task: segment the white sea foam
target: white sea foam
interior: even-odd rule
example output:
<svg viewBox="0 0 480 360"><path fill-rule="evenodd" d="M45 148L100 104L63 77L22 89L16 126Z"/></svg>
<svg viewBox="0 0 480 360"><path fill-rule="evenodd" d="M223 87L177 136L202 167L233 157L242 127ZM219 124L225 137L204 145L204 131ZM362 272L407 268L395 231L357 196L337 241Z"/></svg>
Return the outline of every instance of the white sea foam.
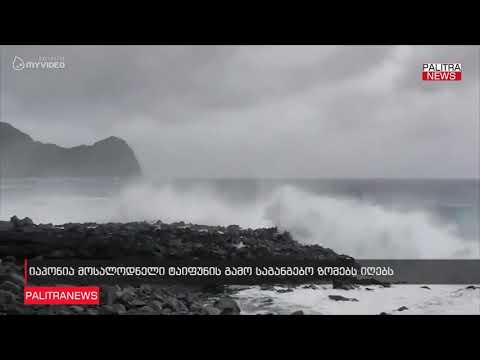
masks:
<svg viewBox="0 0 480 360"><path fill-rule="evenodd" d="M447 315L454 314L461 315L480 314L480 289L466 289L466 286L458 285L429 285L430 289L425 289L418 285L393 285L390 289L377 286L368 286L374 291L368 291L365 286L354 290L344 290L332 289L332 285L324 285L314 289L304 289L300 287L291 292L279 293L273 290L261 290L257 286L239 292L234 296L238 303L243 314L247 315L272 313L277 314L289 314L295 311L302 310L305 314L338 315L375 315L383 312L394 315L420 314L425 315ZM354 298L359 301L335 301L330 299L328 295L340 295L347 298ZM406 307L406 310L398 311L402 307Z"/></svg>
<svg viewBox="0 0 480 360"><path fill-rule="evenodd" d="M274 191L258 196L254 200L236 202L219 196L214 187L200 185L181 190L169 185L155 187L146 183L126 187L117 194L101 196L97 194L83 195L77 192L33 191L24 196L12 196L5 192L1 202L1 218L8 218L13 215L31 217L36 222L48 223L130 221L150 221L161 220L165 222L183 221L200 224L217 225L237 224L243 227L277 226L282 229L290 231L295 239L308 244L318 244L358 258L466 258L479 256L479 249L476 243L465 241L459 234L455 225L435 221L426 211L416 210L405 211L388 209L383 206L365 201L315 194L300 190L293 186L281 186Z"/></svg>

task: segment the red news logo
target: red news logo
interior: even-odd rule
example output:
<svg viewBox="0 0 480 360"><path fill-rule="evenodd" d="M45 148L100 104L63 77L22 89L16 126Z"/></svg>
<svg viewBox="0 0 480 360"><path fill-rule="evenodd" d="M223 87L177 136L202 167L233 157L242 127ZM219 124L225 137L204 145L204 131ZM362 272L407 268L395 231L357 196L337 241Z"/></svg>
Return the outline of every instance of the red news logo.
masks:
<svg viewBox="0 0 480 360"><path fill-rule="evenodd" d="M100 288L97 286L28 286L28 263L26 258L24 261L24 304L27 305L99 305L100 301Z"/></svg>
<svg viewBox="0 0 480 360"><path fill-rule="evenodd" d="M460 81L462 78L462 64L458 63L424 63L422 71L422 81Z"/></svg>
<svg viewBox="0 0 480 360"><path fill-rule="evenodd" d="M100 295L100 291L99 287L47 287L41 286L31 287L24 287L24 304L29 305L78 305L82 304L93 305L99 305Z"/></svg>

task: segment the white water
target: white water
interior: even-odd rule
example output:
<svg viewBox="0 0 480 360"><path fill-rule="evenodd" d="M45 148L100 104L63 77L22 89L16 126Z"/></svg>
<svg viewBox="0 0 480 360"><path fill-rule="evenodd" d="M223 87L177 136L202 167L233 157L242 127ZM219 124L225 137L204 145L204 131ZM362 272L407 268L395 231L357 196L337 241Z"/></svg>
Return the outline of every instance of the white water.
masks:
<svg viewBox="0 0 480 360"><path fill-rule="evenodd" d="M437 222L425 211L404 211L388 209L380 205L358 200L317 195L299 190L292 186L282 186L270 194L257 197L254 201L237 203L221 197L209 186L198 186L180 191L171 186L155 187L144 183L124 188L120 193L110 196L74 195L70 193L37 191L25 197L11 197L4 191L1 218L7 218L13 215L30 217L36 222L48 223L130 221L150 221L161 220L165 222L183 221L200 224L219 225L237 224L243 227L277 226L282 229L290 231L295 239L305 243L321 245L358 258L466 258L479 256L479 245L462 239L455 225Z"/></svg>
<svg viewBox="0 0 480 360"><path fill-rule="evenodd" d="M374 291L368 291L365 286L354 290L344 290L332 289L331 285L324 285L314 289L297 288L293 292L281 293L271 290L260 290L257 286L238 292L234 297L239 304L242 314L248 315L269 313L278 314L289 314L295 311L302 310L305 314L328 315L376 315L383 312L393 315L408 315L412 314L431 315L459 315L480 314L480 289L466 289L466 286L458 285L429 285L430 289L425 289L418 285L395 285L390 288L384 288L377 286L368 286ZM340 295L347 298L356 298L358 302L348 301L335 301L330 299L328 295ZM407 310L397 311L402 306L407 306Z"/></svg>

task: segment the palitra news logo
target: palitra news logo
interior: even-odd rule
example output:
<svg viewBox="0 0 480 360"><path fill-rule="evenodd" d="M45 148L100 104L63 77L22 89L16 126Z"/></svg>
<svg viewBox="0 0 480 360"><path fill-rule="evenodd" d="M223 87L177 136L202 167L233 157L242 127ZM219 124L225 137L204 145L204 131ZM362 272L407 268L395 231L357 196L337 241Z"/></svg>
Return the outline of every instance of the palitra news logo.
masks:
<svg viewBox="0 0 480 360"><path fill-rule="evenodd" d="M15 56L12 61L12 66L13 70L17 71L26 70L62 70L66 68L65 59L61 56L39 56L38 58L25 60L25 59L19 56Z"/></svg>
<svg viewBox="0 0 480 360"><path fill-rule="evenodd" d="M422 73L422 81L458 81L462 80L462 64L458 63L424 63Z"/></svg>

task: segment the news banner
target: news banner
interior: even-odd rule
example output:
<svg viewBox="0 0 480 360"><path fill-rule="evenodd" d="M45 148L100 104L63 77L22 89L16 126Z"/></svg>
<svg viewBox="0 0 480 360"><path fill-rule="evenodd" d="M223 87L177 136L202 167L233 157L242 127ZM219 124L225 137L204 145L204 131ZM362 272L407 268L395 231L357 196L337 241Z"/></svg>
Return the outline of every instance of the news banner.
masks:
<svg viewBox="0 0 480 360"><path fill-rule="evenodd" d="M321 281L333 278L345 278L354 281L363 281L367 279L374 279L383 282L410 284L430 283L435 284L473 283L480 281L480 260L355 260L347 258L341 263L327 260L311 261L248 261L231 263L226 261L180 261L176 262L170 261L132 259L124 260L94 260L90 261L74 260L37 260L25 261L25 280L39 285L64 284L127 284L160 283L182 283L197 284L214 282L227 285L260 285L266 283L280 283Z"/></svg>
<svg viewBox="0 0 480 360"><path fill-rule="evenodd" d="M87 261L79 260L24 260L24 304L31 305L73 304L100 305L101 286L110 285L174 284L197 285L237 285L296 284L340 280L355 284L389 286L396 283L409 284L480 284L480 260L354 260L346 256L342 262L325 260L321 261L249 261L232 263L211 261L167 262L148 259L104 260Z"/></svg>

